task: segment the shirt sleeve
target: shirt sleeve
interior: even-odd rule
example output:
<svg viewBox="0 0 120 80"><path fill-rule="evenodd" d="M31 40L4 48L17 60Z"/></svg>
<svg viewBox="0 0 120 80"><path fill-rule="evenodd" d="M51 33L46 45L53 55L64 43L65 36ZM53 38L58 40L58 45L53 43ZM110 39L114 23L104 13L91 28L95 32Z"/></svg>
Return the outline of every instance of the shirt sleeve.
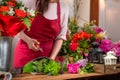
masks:
<svg viewBox="0 0 120 80"><path fill-rule="evenodd" d="M67 5L61 4L61 29L60 33L57 37L57 39L61 39L66 40L66 36L68 29L68 21L69 11L69 7Z"/></svg>

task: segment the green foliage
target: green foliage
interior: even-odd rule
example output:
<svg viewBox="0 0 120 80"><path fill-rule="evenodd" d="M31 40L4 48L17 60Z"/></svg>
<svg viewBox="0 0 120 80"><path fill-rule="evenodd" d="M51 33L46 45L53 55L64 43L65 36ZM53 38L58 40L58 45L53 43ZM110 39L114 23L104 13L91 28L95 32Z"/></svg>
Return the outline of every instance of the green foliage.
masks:
<svg viewBox="0 0 120 80"><path fill-rule="evenodd" d="M94 68L93 70L94 65L92 64L88 64L84 67L79 69L79 73L81 74L90 73L94 72Z"/></svg>
<svg viewBox="0 0 120 80"><path fill-rule="evenodd" d="M51 75L58 75L59 72L61 68L60 64L54 61L50 60L48 65L46 65L44 69L44 73Z"/></svg>
<svg viewBox="0 0 120 80"><path fill-rule="evenodd" d="M10 1L8 0L2 0L0 3L0 7L2 5L6 6L6 2Z"/></svg>
<svg viewBox="0 0 120 80"><path fill-rule="evenodd" d="M58 75L61 68L60 64L50 59L44 58L43 59L37 60L32 61L25 65L23 69L23 73L27 73L34 72L47 74L52 75Z"/></svg>
<svg viewBox="0 0 120 80"><path fill-rule="evenodd" d="M69 17L68 22L68 28L69 30L66 36L67 38L67 40L63 42L63 44L59 54L57 55L66 55L70 53L72 52L70 51L69 48L71 41L72 35L77 32L78 32L78 28L80 27L78 27L76 19L70 19Z"/></svg>
<svg viewBox="0 0 120 80"><path fill-rule="evenodd" d="M17 2L15 8L19 9L22 5L23 6L22 2Z"/></svg>
<svg viewBox="0 0 120 80"><path fill-rule="evenodd" d="M34 72L34 68L32 67L33 63L31 62L29 62L29 63L25 65L23 69L23 73L27 73Z"/></svg>
<svg viewBox="0 0 120 80"><path fill-rule="evenodd" d="M38 60L34 61L33 60L33 64L34 72L42 73L44 69L44 68L47 64L48 60L47 59L44 59L40 60L36 61Z"/></svg>
<svg viewBox="0 0 120 80"><path fill-rule="evenodd" d="M23 22L27 27L29 31L31 24L31 20L27 17L23 19Z"/></svg>
<svg viewBox="0 0 120 80"><path fill-rule="evenodd" d="M78 32L78 28L80 27L78 27L76 19L70 19L69 17L68 23L68 27L70 31L70 33L71 37L74 33Z"/></svg>

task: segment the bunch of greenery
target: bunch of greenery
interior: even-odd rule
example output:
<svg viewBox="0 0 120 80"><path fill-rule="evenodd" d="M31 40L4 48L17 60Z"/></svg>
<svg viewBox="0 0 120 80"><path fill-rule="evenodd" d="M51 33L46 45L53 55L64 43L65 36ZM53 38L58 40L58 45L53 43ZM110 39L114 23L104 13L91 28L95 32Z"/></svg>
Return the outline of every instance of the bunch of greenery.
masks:
<svg viewBox="0 0 120 80"><path fill-rule="evenodd" d="M94 68L93 70L94 66L93 64L88 64L84 67L79 69L79 73L81 74L90 73L94 72Z"/></svg>
<svg viewBox="0 0 120 80"><path fill-rule="evenodd" d="M23 73L28 73L35 72L43 74L54 75L58 75L61 68L60 64L50 59L46 58L44 58L40 59L38 61L38 59L30 62L24 66L23 71Z"/></svg>

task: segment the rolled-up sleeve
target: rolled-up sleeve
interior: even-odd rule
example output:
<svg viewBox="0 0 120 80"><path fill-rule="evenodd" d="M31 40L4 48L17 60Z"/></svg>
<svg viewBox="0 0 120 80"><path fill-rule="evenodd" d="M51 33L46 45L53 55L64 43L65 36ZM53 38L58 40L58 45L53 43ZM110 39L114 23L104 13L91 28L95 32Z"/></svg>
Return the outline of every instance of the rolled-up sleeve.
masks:
<svg viewBox="0 0 120 80"><path fill-rule="evenodd" d="M68 29L68 21L69 11L69 7L67 5L61 4L61 29L60 33L57 37L57 39L61 39L66 40L66 36Z"/></svg>

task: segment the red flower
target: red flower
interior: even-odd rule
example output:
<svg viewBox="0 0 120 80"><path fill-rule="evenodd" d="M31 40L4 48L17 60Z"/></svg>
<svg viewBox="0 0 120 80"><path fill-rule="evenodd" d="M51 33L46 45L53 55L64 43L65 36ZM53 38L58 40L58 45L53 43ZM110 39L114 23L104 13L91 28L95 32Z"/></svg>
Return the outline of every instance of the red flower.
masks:
<svg viewBox="0 0 120 80"><path fill-rule="evenodd" d="M0 25L1 29L0 27L1 31L1 35L4 36L14 36L15 35L22 30L26 28L26 26L18 19L20 18L16 18L13 16L6 16L0 15L0 21L1 19Z"/></svg>
<svg viewBox="0 0 120 80"><path fill-rule="evenodd" d="M17 5L12 1L11 1L7 3L8 5L13 7Z"/></svg>
<svg viewBox="0 0 120 80"><path fill-rule="evenodd" d="M26 17L27 15L23 10L17 9L15 11L16 16L22 18Z"/></svg>
<svg viewBox="0 0 120 80"><path fill-rule="evenodd" d="M77 49L78 45L78 43L72 42L70 46L70 48L73 52L74 51Z"/></svg>
<svg viewBox="0 0 120 80"><path fill-rule="evenodd" d="M62 61L64 60L62 56L60 56L58 57L59 61L63 62Z"/></svg>
<svg viewBox="0 0 120 80"><path fill-rule="evenodd" d="M6 12L10 10L9 6L1 6L0 8L0 12Z"/></svg>

